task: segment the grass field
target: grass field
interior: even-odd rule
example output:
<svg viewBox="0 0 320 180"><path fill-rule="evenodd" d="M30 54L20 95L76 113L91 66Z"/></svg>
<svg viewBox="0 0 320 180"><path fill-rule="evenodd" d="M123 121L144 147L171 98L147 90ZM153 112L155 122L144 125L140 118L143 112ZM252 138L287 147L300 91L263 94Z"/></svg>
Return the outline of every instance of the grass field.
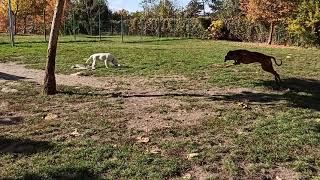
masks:
<svg viewBox="0 0 320 180"><path fill-rule="evenodd" d="M59 95L47 97L41 95L41 87L35 83L19 81L0 81L0 88L7 87L18 89L17 93L0 93L0 178L46 179L188 179L192 178L225 179L312 179L320 178L320 50L242 43L188 39L163 39L159 41L153 38L127 37L122 44L119 37L104 37L102 42L97 42L95 38L79 37L77 42L72 41L72 37L62 37L59 46L57 61L57 72L67 74L75 73L69 68L75 64L81 64L94 52L110 52L117 56L123 67L104 69L102 62L96 71L86 71L89 76L112 76L119 80L116 89L95 89L88 87L59 86ZM0 37L0 62L14 61L25 64L28 68L43 69L46 58L46 46L41 37L18 37L17 47L12 48L6 43L7 37ZM278 86L274 84L272 75L264 72L257 64L226 67L223 61L225 54L230 50L242 48L267 53L284 62L283 66L275 67L283 79L282 85ZM1 117L16 117L16 121L11 123L1 120ZM57 115L54 119L44 119L50 113ZM146 93L150 89L158 94ZM137 82L144 84L137 88ZM128 79L125 84L120 79Z"/></svg>

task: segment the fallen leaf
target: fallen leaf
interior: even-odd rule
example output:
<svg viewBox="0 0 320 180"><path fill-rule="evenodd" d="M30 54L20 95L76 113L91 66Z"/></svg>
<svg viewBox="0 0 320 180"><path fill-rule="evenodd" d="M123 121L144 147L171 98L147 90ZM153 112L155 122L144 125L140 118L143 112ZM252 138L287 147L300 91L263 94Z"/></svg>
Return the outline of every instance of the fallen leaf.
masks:
<svg viewBox="0 0 320 180"><path fill-rule="evenodd" d="M137 137L136 139L138 143L147 143L151 140L147 137Z"/></svg>
<svg viewBox="0 0 320 180"><path fill-rule="evenodd" d="M186 173L182 178L183 179L192 179L192 175L190 173Z"/></svg>
<svg viewBox="0 0 320 180"><path fill-rule="evenodd" d="M161 149L160 149L157 147L156 147L150 150L151 155L152 154L160 154L161 153Z"/></svg>
<svg viewBox="0 0 320 180"><path fill-rule="evenodd" d="M251 109L251 108L247 103L241 102L237 104L244 109Z"/></svg>
<svg viewBox="0 0 320 180"><path fill-rule="evenodd" d="M70 136L77 137L81 136L80 132L79 134L76 128L71 134L70 132Z"/></svg>
<svg viewBox="0 0 320 180"><path fill-rule="evenodd" d="M58 118L58 115L51 113L47 113L49 114L45 115L44 119L47 120L52 120Z"/></svg>
<svg viewBox="0 0 320 180"><path fill-rule="evenodd" d="M199 153L191 153L187 155L187 159L191 160L193 158L199 156Z"/></svg>

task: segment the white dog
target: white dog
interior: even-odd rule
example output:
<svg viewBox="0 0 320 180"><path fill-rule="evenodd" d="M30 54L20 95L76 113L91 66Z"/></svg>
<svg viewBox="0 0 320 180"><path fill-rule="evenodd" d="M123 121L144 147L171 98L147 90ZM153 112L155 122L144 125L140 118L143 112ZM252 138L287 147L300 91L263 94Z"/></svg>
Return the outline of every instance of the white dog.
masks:
<svg viewBox="0 0 320 180"><path fill-rule="evenodd" d="M110 63L112 63L114 66L119 67L120 65L117 60L112 54L108 53L97 53L92 55L88 58L90 59L87 59L86 64L88 64L90 60L94 61L92 63L92 69L95 69L96 63L97 59L98 60L104 61L106 68L108 68Z"/></svg>

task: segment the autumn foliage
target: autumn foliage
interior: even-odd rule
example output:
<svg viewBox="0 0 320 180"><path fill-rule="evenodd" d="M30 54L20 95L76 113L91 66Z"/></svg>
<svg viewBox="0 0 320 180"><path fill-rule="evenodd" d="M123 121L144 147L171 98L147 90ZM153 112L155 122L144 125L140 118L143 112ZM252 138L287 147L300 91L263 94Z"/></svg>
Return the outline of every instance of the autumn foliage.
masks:
<svg viewBox="0 0 320 180"><path fill-rule="evenodd" d="M41 33L44 31L44 27L49 28L53 17L54 7L55 9L56 0L11 0L12 6L12 13L15 21L14 22L15 32L24 34L29 33ZM6 32L8 24L8 0L3 0L0 4L0 32ZM67 1L65 7L65 11L66 13L71 3Z"/></svg>
<svg viewBox="0 0 320 180"><path fill-rule="evenodd" d="M293 14L293 12L296 8L298 4L298 2L294 0L240 0L240 7L241 9L245 14L248 19L254 22L260 21L269 23L270 25L269 38L268 43L271 44L275 24L280 21L284 20L286 17L287 19L290 14Z"/></svg>

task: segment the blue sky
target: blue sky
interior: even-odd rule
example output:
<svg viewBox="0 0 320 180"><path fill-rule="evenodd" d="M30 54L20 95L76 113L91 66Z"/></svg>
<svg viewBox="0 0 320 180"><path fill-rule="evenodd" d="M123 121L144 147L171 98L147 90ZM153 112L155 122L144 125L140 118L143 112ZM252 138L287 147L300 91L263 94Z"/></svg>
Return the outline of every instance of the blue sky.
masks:
<svg viewBox="0 0 320 180"><path fill-rule="evenodd" d="M131 12L134 12L138 10L142 10L141 9L139 2L142 0L108 0L109 5L112 10L126 9L127 10ZM179 6L185 5L190 1L188 0L175 0L176 4Z"/></svg>

